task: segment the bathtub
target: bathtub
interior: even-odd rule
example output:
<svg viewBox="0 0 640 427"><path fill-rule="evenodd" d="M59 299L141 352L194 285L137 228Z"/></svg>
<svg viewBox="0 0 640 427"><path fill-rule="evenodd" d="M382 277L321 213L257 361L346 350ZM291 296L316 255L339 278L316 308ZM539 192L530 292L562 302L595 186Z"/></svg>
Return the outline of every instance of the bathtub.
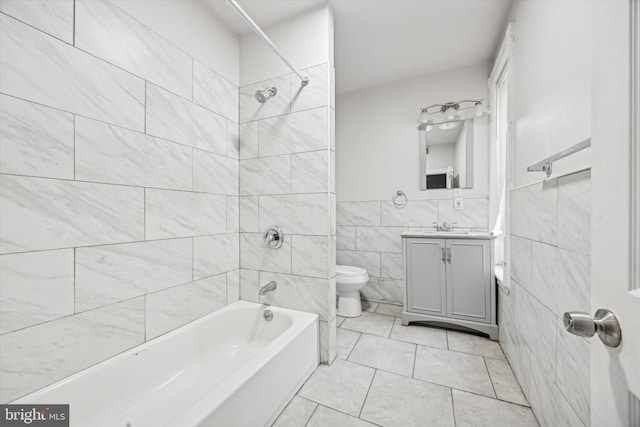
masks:
<svg viewBox="0 0 640 427"><path fill-rule="evenodd" d="M10 403L23 404L70 404L70 425L74 427L124 427L255 426L270 425L318 364L318 342L319 324L318 315L239 301L207 316ZM273 320L268 322L262 317L265 309L273 310Z"/></svg>

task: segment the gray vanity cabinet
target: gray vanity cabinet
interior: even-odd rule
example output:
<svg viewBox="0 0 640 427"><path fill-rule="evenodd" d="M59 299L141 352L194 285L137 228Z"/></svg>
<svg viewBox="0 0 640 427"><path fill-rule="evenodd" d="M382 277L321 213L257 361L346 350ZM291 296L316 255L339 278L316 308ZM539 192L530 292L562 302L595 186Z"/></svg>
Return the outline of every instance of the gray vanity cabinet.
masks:
<svg viewBox="0 0 640 427"><path fill-rule="evenodd" d="M486 333L493 339L497 339L498 333L496 318L496 295L494 273L494 265L491 241L493 237L487 234L464 238L460 236L443 238L439 235L430 235L424 236L403 236L404 244L405 280L406 285L405 302L402 320L403 326L413 322L425 322L448 326L472 329Z"/></svg>

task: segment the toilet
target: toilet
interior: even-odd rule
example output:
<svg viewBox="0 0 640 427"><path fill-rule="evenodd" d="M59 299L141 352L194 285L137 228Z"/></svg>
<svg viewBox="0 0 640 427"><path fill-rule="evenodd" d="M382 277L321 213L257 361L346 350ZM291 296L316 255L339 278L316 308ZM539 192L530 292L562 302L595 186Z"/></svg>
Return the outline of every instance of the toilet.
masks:
<svg viewBox="0 0 640 427"><path fill-rule="evenodd" d="M338 303L337 314L344 317L359 317L362 313L360 294L360 290L368 283L369 277L367 271L360 267L340 265L336 265L336 288L338 295Z"/></svg>

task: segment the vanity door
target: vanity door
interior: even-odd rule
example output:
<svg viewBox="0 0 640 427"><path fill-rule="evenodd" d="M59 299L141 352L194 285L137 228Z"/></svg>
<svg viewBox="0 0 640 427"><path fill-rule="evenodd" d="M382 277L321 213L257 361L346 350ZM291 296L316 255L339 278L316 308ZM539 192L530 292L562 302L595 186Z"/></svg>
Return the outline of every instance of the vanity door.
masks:
<svg viewBox="0 0 640 427"><path fill-rule="evenodd" d="M478 240L450 239L446 241L447 265L447 313L448 317L479 322L489 323L491 319L491 273L490 269L492 266L490 240Z"/></svg>
<svg viewBox="0 0 640 427"><path fill-rule="evenodd" d="M446 299L445 260L446 252L444 239L438 239L406 238L406 278L407 300L407 311L417 313L438 316L446 316Z"/></svg>

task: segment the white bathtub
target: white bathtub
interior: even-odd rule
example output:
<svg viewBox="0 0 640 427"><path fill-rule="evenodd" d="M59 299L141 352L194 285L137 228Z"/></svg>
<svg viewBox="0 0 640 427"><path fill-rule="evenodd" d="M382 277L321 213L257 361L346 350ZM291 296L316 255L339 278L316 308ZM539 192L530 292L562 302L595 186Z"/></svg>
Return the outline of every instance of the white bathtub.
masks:
<svg viewBox="0 0 640 427"><path fill-rule="evenodd" d="M70 418L72 427L125 427L254 426L271 425L291 397L318 365L318 315L239 301L214 313L24 397L11 403L70 404ZM269 323L263 317L263 311L268 308L275 314Z"/></svg>

